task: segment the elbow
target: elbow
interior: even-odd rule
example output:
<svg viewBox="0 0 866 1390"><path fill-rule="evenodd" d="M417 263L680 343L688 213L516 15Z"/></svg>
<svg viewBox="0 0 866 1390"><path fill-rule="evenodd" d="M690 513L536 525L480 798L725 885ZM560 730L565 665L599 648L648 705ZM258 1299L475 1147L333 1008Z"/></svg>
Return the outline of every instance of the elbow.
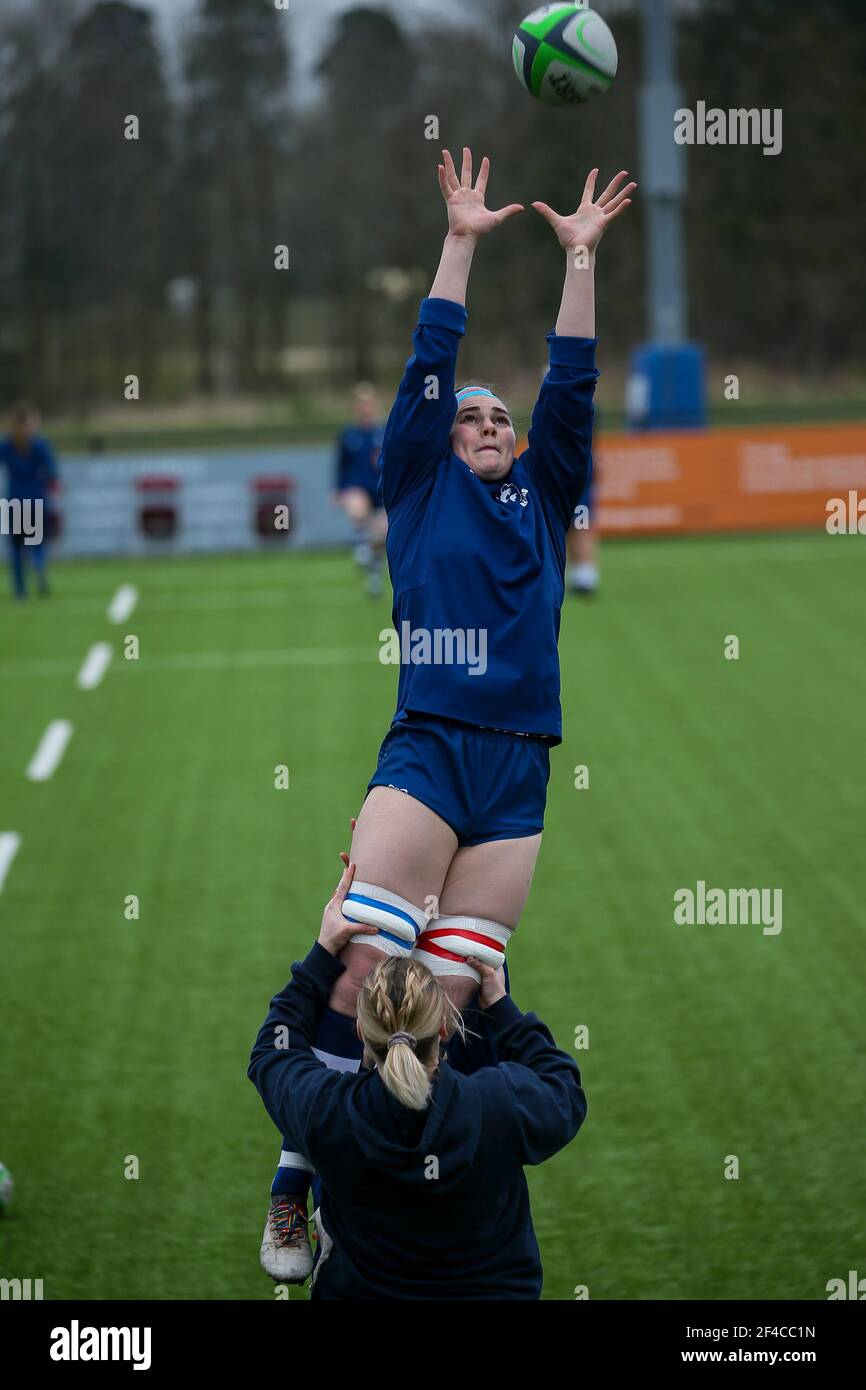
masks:
<svg viewBox="0 0 866 1390"><path fill-rule="evenodd" d="M587 1107L585 1094L580 1086L569 1085L565 1090L555 1097L547 1118L545 1141L541 1147L541 1156L535 1158L535 1162L543 1161L566 1148L577 1135L586 1117Z"/></svg>
<svg viewBox="0 0 866 1390"><path fill-rule="evenodd" d="M576 1137L581 1128L586 1117L587 1109L585 1097L582 1091L577 1095L572 1095L561 1109L558 1117L557 1132L555 1139L550 1151L552 1154L563 1151Z"/></svg>
<svg viewBox="0 0 866 1390"><path fill-rule="evenodd" d="M250 1056L247 1071L248 1078L258 1090L258 1074L260 1065L267 1050L257 1043L254 1047Z"/></svg>
<svg viewBox="0 0 866 1390"><path fill-rule="evenodd" d="M585 1092L578 1086L575 1093L572 1098L572 1138L576 1135L582 1126L586 1118L588 1107Z"/></svg>
<svg viewBox="0 0 866 1390"><path fill-rule="evenodd" d="M568 1085L566 1094L562 1096L559 1106L559 1110L561 1133L561 1142L559 1147L563 1148L574 1139L584 1123L588 1110L586 1095L580 1084L576 1082Z"/></svg>

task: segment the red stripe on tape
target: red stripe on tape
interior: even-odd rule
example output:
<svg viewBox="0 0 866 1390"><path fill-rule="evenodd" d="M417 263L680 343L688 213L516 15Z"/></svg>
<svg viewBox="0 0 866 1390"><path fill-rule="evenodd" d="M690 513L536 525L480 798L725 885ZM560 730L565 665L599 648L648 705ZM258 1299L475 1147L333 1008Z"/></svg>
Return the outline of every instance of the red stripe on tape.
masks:
<svg viewBox="0 0 866 1390"><path fill-rule="evenodd" d="M484 945L504 955L504 945L496 939L468 929L458 928L438 928L422 933L418 940L419 945L427 941L443 936L458 936Z"/></svg>
<svg viewBox="0 0 866 1390"><path fill-rule="evenodd" d="M458 962L464 962L465 958L437 945L433 942L425 943L423 934L416 943L419 948L442 958Z"/></svg>

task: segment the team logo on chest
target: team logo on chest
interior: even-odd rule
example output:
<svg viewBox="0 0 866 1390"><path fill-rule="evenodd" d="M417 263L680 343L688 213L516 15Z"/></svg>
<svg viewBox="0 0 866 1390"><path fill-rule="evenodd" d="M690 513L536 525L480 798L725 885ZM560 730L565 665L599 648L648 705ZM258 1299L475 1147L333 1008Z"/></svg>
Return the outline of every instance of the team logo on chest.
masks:
<svg viewBox="0 0 866 1390"><path fill-rule="evenodd" d="M527 507L529 499L528 489L524 487L519 489L509 482L504 482L501 487L497 499L506 503L515 502L519 503L523 507Z"/></svg>

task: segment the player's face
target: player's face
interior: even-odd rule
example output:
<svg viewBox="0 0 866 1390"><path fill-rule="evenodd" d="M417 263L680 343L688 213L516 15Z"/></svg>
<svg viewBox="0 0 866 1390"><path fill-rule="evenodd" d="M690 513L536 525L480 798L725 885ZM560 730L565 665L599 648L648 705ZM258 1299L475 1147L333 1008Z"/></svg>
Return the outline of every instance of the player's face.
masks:
<svg viewBox="0 0 866 1390"><path fill-rule="evenodd" d="M34 414L24 416L13 416L10 422L10 432L16 445L19 449L26 448L30 443L37 432L38 426L38 419Z"/></svg>
<svg viewBox="0 0 866 1390"><path fill-rule="evenodd" d="M356 417L359 424L364 425L370 425L374 423L376 416L376 401L375 396L364 394L356 397Z"/></svg>
<svg viewBox="0 0 866 1390"><path fill-rule="evenodd" d="M487 396L472 396L465 398L457 413L451 436L451 446L455 454L466 462L475 474L484 479L495 481L508 475L513 463L516 440L515 433L507 410L498 398Z"/></svg>

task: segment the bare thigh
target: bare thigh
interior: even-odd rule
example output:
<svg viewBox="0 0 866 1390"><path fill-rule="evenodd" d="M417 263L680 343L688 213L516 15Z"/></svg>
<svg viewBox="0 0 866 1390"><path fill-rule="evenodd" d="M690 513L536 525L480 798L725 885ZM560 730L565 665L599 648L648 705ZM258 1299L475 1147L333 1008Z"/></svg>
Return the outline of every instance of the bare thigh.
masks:
<svg viewBox="0 0 866 1390"><path fill-rule="evenodd" d="M476 846L459 848L451 860L440 899L439 910L441 914L474 916L494 921L513 928L517 926L528 897L542 838L540 833L532 836L486 842Z"/></svg>
<svg viewBox="0 0 866 1390"><path fill-rule="evenodd" d="M355 879L395 892L424 912L433 898L440 901L449 867L457 849L457 838L447 823L420 801L395 789L377 786L370 791L359 814L352 841L351 858L356 866ZM335 984L329 1005L338 1012L354 1017L358 992L369 971L384 955L371 945L349 943L339 958L348 967Z"/></svg>
<svg viewBox="0 0 866 1390"><path fill-rule="evenodd" d="M458 849L449 866L439 902L439 915L471 916L497 922L507 927L516 928L528 897L542 838L540 833L532 836L488 842ZM467 976L449 976L440 981L455 1006L462 1010L477 990L477 984Z"/></svg>

